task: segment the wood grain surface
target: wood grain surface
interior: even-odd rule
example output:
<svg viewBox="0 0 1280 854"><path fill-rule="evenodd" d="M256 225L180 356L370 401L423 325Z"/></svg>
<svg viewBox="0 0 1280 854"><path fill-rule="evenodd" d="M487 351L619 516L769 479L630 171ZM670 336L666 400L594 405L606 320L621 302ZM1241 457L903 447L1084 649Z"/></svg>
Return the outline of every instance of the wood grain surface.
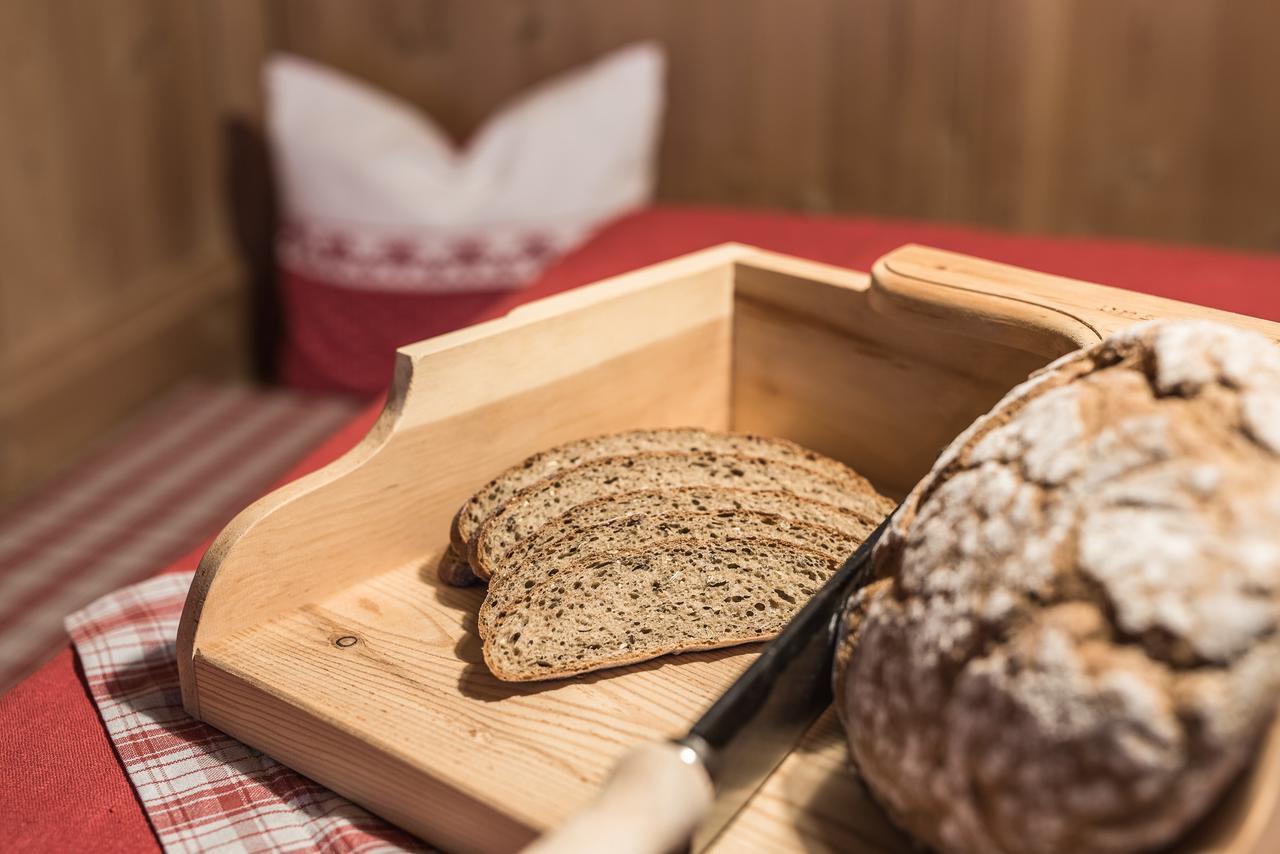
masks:
<svg viewBox="0 0 1280 854"><path fill-rule="evenodd" d="M440 587L434 582L434 554L420 566L407 566L202 649L197 666L206 720L253 743L270 743L272 755L383 815L449 851L510 851L579 809L629 747L679 734L756 657L758 646L672 657L590 678L546 684L514 685L495 680L484 666L473 620L482 591ZM877 850L902 848L902 841L871 803L850 768L842 730L830 713L816 726L712 850L836 850L854 840ZM297 726L299 697L317 720ZM290 706L268 697L285 692ZM340 638L356 638L350 647L335 643Z"/></svg>
<svg viewBox="0 0 1280 854"><path fill-rule="evenodd" d="M940 327L923 336L916 318L889 316L872 309L870 277L812 263L771 257L767 265L740 263L735 278L734 344L734 429L768 435L782 435L850 464L869 478L887 495L904 495L949 441L1045 359L988 338L967 337Z"/></svg>
<svg viewBox="0 0 1280 854"><path fill-rule="evenodd" d="M192 714L200 714L200 700L188 672L194 650L303 603L315 602L365 576L377 575L429 555L460 505L481 484L532 453L563 441L643 424L655 427L692 425L725 428L729 417L733 250L713 249L551 298L508 316L401 349L396 382L384 413L369 435L346 456L256 502L234 519L202 559L179 631L179 669L184 671L184 701Z"/></svg>
<svg viewBox="0 0 1280 854"><path fill-rule="evenodd" d="M201 563L177 639L184 700L189 711L436 844L458 851L512 851L588 803L615 763L636 745L681 734L751 661L758 646L668 657L634 666L548 683L502 683L486 670L474 624L483 591L440 585L435 566L447 545L449 516L468 493L504 466L561 440L627 427L684 424L761 429L811 445L861 468L879 487L899 492L920 477L949 436L1065 342L1086 343L1136 312L1211 317L1276 335L1280 326L1062 280L915 246L878 262L874 278L735 245L695 254L524 307L503 319L406 348L388 411L364 443L338 462L263 499L235 519ZM908 851L856 781L838 724L829 715L820 721L719 839L713 851ZM1280 728L1276 724L1259 763L1181 850L1262 854L1280 835Z"/></svg>
<svg viewBox="0 0 1280 854"><path fill-rule="evenodd" d="M873 270L872 303L885 316L912 317L918 326L1000 342L1053 358L1090 344L1128 325L1154 319L1206 319L1250 329L1280 342L1273 322L1158 297L1097 285L1084 288L1070 279L920 246L907 245L879 258Z"/></svg>

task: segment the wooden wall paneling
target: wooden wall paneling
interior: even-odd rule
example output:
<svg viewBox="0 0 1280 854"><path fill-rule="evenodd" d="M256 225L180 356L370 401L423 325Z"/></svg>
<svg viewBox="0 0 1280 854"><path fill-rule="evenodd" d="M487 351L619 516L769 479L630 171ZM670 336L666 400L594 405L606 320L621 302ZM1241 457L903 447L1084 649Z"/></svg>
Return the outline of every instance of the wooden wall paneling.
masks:
<svg viewBox="0 0 1280 854"><path fill-rule="evenodd" d="M829 108L835 117L835 162L833 182L838 209L887 215L946 218L950 204L950 181L958 118L953 111L957 67L955 35L963 17L971 13L969 4L950 3L943 0L868 0L864 2L838 4L834 33L840 48L834 52L835 101Z"/></svg>
<svg viewBox="0 0 1280 854"><path fill-rule="evenodd" d="M161 262L175 258L213 258L225 251L224 234L218 227L217 187L218 171L216 122L206 81L200 17L194 4L161 0L134 0L128 3L78 4L90 27L82 51L95 59L86 79L102 81L93 108L98 115L97 137L85 141L99 146L99 158L82 158L107 181L95 230L110 222L110 236L103 238L117 258L115 274L124 283L140 281Z"/></svg>
<svg viewBox="0 0 1280 854"><path fill-rule="evenodd" d="M245 272L248 324L246 343L251 355L252 373L260 380L270 381L275 378L276 358L283 333L283 314L276 285L275 240L279 222L277 192L265 128L266 97L262 83L264 64L279 39L279 5L261 0L198 0L203 24L209 85L219 122L217 132L221 148L218 191L222 219L234 245L234 251Z"/></svg>
<svg viewBox="0 0 1280 854"><path fill-rule="evenodd" d="M262 65L280 40L279 24L280 6L275 0L196 0L202 29L206 72L208 81L205 87L218 108L218 116L222 121L233 117L259 126L263 119L265 100L262 84Z"/></svg>
<svg viewBox="0 0 1280 854"><path fill-rule="evenodd" d="M72 168L57 168L60 162L70 161L71 141L83 133L78 116L50 97L51 90L68 88L50 51L52 31L47 19L52 6L29 2L0 4L0 56L5 57L5 73L0 75L0 113L4 118L5 131L0 137L0 184L6 189L0 196L0 308L0 360L6 360L20 339L34 291L44 290L46 302L65 305L70 275L74 273L75 254L66 251L47 258L47 246L80 247L74 192L78 178Z"/></svg>
<svg viewBox="0 0 1280 854"><path fill-rule="evenodd" d="M1073 4L1068 46L1070 71L1056 100L1064 114L1059 128L1062 142L1057 168L1065 178L1054 195L1055 212L1054 230L1091 233L1115 233L1174 239L1195 238L1200 208L1215 189L1207 184L1205 157L1211 103L1214 57L1220 46L1216 18L1225 4L1136 0L1120 4L1097 0L1079 0Z"/></svg>
<svg viewBox="0 0 1280 854"><path fill-rule="evenodd" d="M458 140L466 140L498 106L538 81L638 39L656 39L669 51L669 97L657 193L662 200L941 219L1036 231L1116 234L1280 249L1280 93L1280 53L1273 49L1280 5L1264 0L1215 3L1081 0L796 0L672 0L459 2L455 0L194 0L126 0L108 5L79 0L17 0L0 6L0 118L18 131L0 136L0 259L0 423L15 424L16 401L51 401L89 381L68 348L116 353L146 324L127 324L126 307L150 304L173 312L165 329L190 328L194 315L244 289L243 267L254 272L256 317L267 315L274 211L260 135L262 59L277 48L325 61L424 107ZM177 358L171 374L96 410L103 420L195 366ZM194 280L210 301L204 307L170 297ZM240 357L226 335L205 341L231 365ZM244 135L258 135L258 160L243 156ZM29 465L28 478L56 464L47 460Z"/></svg>
<svg viewBox="0 0 1280 854"><path fill-rule="evenodd" d="M1059 185L1066 178L1057 167L1063 128L1061 100L1067 80L1073 72L1066 47L1071 35L1071 5L1060 0L988 0L984 26L987 34L984 85L988 94L982 129L981 185L986 188L981 222L1034 231L1052 231Z"/></svg>
<svg viewBox="0 0 1280 854"><path fill-rule="evenodd" d="M140 315L73 361L51 363L11 398L12 405L0 410L0 505L61 468L160 393L192 375L214 377L240 374L244 365L236 360L246 351L243 292L225 285L229 271L215 271L209 281L187 280L192 294L167 298L164 303Z"/></svg>
<svg viewBox="0 0 1280 854"><path fill-rule="evenodd" d="M653 37L665 43L669 58L670 99L662 159L661 195L670 200L783 205L814 208L827 206L828 156L814 141L829 139L827 54L823 47L832 4L829 0L805 0L795 4L753 1L746 9L737 0L705 0L695 3L654 2L596 3L584 2L483 4L379 2L365 4L357 17L343 3L286 0L282 44L288 49L334 64L424 106L455 138L465 139L502 103L536 82L631 42Z"/></svg>
<svg viewBox="0 0 1280 854"><path fill-rule="evenodd" d="M892 182L891 160L897 143L896 129L888 125L885 118L898 105L893 84L898 63L903 61L901 48L892 37L894 30L890 15L902 16L905 7L896 0L866 0L837 6L831 34L841 48L832 54L831 76L835 79L830 106L835 142L830 183L835 208L860 212L873 211L887 206Z"/></svg>
<svg viewBox="0 0 1280 854"><path fill-rule="evenodd" d="M669 58L668 102L658 195L668 201L786 207L820 211L830 207L831 133L830 91L835 82L829 75L833 2L818 0L781 4L758 0L746 2L665 3L664 33L655 34L667 47Z"/></svg>
<svg viewBox="0 0 1280 854"><path fill-rule="evenodd" d="M435 120L459 141L471 135L497 104L521 90L527 82L524 43L529 38L527 2L461 4L446 0L372 0L355 7L341 0L279 0L281 48L334 65L426 108Z"/></svg>
<svg viewBox="0 0 1280 854"><path fill-rule="evenodd" d="M519 96L528 86L586 62L615 47L635 40L635 34L653 25L634 2L593 3L588 0L562 0L556 3L521 1L519 9L510 22L515 36L512 52L503 68L509 75L501 87L488 93L489 114L503 102ZM610 23L617 21L625 31L621 40L615 40L609 29ZM660 11L660 4L653 4L650 11ZM483 74L483 67L475 70Z"/></svg>
<svg viewBox="0 0 1280 854"><path fill-rule="evenodd" d="M662 200L846 211L971 222L1021 230L1117 234L1279 246L1280 219L1271 203L1280 187L1274 152L1280 145L1274 84L1280 65L1268 41L1280 24L1280 6L1261 0L1222 4L1136 0L1118 4L1099 0L798 0L662 0L603 3L563 0L463 3L452 0L380 0L354 5L335 0L274 0L282 15L281 46L346 69L426 107L455 137L464 138L503 101L529 85L630 41L652 37L665 45L669 58L669 96L658 193Z"/></svg>
<svg viewBox="0 0 1280 854"><path fill-rule="evenodd" d="M1006 45L992 30L992 1L984 0L980 3L955 4L955 17L948 22L954 28L947 37L955 44L950 57L952 62L951 103L948 118L943 170L946 174L944 218L984 223L993 213L988 208L1002 178L1016 171L1016 160L993 164L987 153L997 150L996 131L1002 127L1000 119L1017 113L1004 83L1008 78L996 60L1005 56L1000 49Z"/></svg>
<svg viewBox="0 0 1280 854"><path fill-rule="evenodd" d="M665 115L658 196L671 201L746 204L755 177L752 163L746 158L743 144L751 108L744 58L751 44L750 21L733 1L666 5L664 44L668 50L667 111Z"/></svg>
<svg viewBox="0 0 1280 854"><path fill-rule="evenodd" d="M0 136L0 254L5 272L0 284L0 503L67 464L86 443L150 398L193 372L239 373L242 275L231 253L220 210L218 115L209 89L201 20L196 4L149 0L123 0L109 5L78 0L20 0L0 6L0 120L7 132ZM42 419L56 416L66 422L55 430Z"/></svg>
<svg viewBox="0 0 1280 854"><path fill-rule="evenodd" d="M841 48L830 36L836 5L832 0L799 0L781 4L767 0L756 0L746 12L751 24L751 39L744 49L740 46L734 57L749 82L749 122L744 155L755 167L747 169L757 177L749 184L748 202L757 205L776 204L778 199L786 207L818 211L834 207L830 183L831 162L834 156L832 98L838 81L830 75L831 55ZM728 13L744 15L741 8Z"/></svg>
<svg viewBox="0 0 1280 854"><path fill-rule="evenodd" d="M1005 227L1046 228L1052 223L1054 195L1057 189L1061 104L1066 42L1070 34L1069 4L1053 0L982 0L961 6L953 20L955 49L947 65L939 66L933 86L952 80L951 122L941 169L946 195L940 218ZM920 169L917 161L906 168Z"/></svg>
<svg viewBox="0 0 1280 854"><path fill-rule="evenodd" d="M1197 239L1219 243L1280 248L1280 136L1280 53L1275 42L1280 31L1280 5L1273 0L1237 0L1217 5L1219 49L1214 59L1208 133L1205 142L1206 174L1204 186L1212 190L1202 208Z"/></svg>

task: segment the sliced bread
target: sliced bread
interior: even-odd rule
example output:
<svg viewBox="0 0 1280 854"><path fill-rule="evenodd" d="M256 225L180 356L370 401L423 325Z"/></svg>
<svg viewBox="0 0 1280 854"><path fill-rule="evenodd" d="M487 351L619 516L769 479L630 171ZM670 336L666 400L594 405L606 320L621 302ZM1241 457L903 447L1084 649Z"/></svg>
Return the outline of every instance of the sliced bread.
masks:
<svg viewBox="0 0 1280 854"><path fill-rule="evenodd" d="M653 543L647 548L586 559L532 590L505 618L497 621L484 645L484 658L491 672L504 681L526 681L556 678L648 660L665 654L729 646L772 638L831 575L837 562L811 548L771 539L731 540L708 543L688 537Z"/></svg>
<svg viewBox="0 0 1280 854"><path fill-rule="evenodd" d="M459 510L452 525L451 538L458 555L469 555L472 542L484 521L519 491L562 470L596 459L643 452L666 451L694 452L711 451L787 461L823 472L836 479L848 477L861 480L852 470L840 463L787 440L753 435L710 431L698 428L673 428L631 431L573 441L534 455L505 471L476 492Z"/></svg>
<svg viewBox="0 0 1280 854"><path fill-rule="evenodd" d="M485 601L479 612L478 631L485 638L493 624L504 617L508 608L517 607L521 597L575 563L590 557L636 549L677 537L691 537L703 542L762 537L809 547L835 560L842 560L854 551L868 532L859 536L827 526L798 521L773 513L727 509L714 512L651 514L639 514L617 518L591 527L570 529L557 538L545 540L539 549L525 550L526 541L516 550L522 553L522 562L491 578Z"/></svg>
<svg viewBox="0 0 1280 854"><path fill-rule="evenodd" d="M520 491L484 523L472 542L469 562L476 575L487 580L519 542L572 507L600 497L644 489L696 486L722 486L750 490L780 490L858 511L874 512L884 501L862 477L841 465L842 475L768 458L709 452L647 452L627 456L607 457L564 470Z"/></svg>
<svg viewBox="0 0 1280 854"><path fill-rule="evenodd" d="M893 502L881 497L871 511L851 509L798 496L790 492L779 490L752 491L728 487L706 486L690 486L667 489L645 489L597 498L573 507L526 538L508 556L504 564L494 567L495 578L505 573L507 565L514 566L523 562L531 551L541 548L548 542L620 517L642 514L702 513L735 510L778 514L788 519L822 525L863 537L869 534L893 508Z"/></svg>

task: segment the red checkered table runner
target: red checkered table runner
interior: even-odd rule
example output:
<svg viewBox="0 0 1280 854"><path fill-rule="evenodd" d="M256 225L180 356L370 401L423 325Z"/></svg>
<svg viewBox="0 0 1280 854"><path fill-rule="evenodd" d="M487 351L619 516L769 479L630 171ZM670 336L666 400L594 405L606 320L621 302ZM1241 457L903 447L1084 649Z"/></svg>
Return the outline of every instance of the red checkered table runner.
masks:
<svg viewBox="0 0 1280 854"><path fill-rule="evenodd" d="M193 575L187 572L159 576L103 597L65 620L82 665L88 688L124 767L166 852L244 851L393 852L428 850L422 844L343 798L230 737L189 717L182 708L175 653L175 640L182 606Z"/></svg>

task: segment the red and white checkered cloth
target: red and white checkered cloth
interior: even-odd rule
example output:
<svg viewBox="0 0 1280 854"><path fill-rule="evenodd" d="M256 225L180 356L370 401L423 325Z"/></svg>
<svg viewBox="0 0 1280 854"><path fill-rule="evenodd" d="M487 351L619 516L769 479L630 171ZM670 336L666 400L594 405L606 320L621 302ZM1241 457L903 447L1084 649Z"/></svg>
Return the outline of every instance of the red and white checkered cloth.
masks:
<svg viewBox="0 0 1280 854"><path fill-rule="evenodd" d="M421 843L332 792L220 732L189 717L182 709L174 641L192 573L162 575L105 596L67 618L66 625L82 664L88 687L116 750L166 852L245 851L336 852L395 852L428 850Z"/></svg>

